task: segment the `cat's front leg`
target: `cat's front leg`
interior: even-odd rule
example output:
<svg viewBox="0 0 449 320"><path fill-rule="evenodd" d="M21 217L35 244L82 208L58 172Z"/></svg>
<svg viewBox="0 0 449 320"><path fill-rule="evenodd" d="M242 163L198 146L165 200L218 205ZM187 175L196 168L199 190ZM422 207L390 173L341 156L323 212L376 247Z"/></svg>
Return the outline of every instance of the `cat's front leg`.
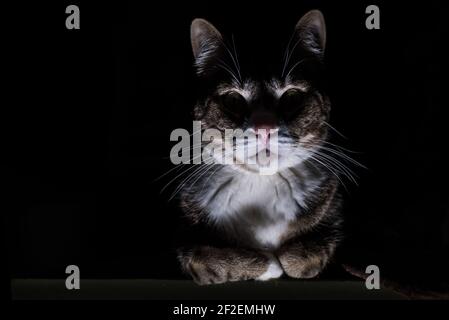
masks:
<svg viewBox="0 0 449 320"><path fill-rule="evenodd" d="M283 269L288 276L295 278L312 278L318 275L325 267L333 255L337 244L336 240L330 239L307 240L303 241L297 239L282 246L277 252L277 256L281 264Z"/></svg>
<svg viewBox="0 0 449 320"><path fill-rule="evenodd" d="M178 256L183 271L191 276L197 284L203 285L223 283L230 281L239 281L252 279L261 280L266 280L280 277L283 272L277 259L267 254L240 248L218 248L207 246L200 246L188 249L179 249Z"/></svg>

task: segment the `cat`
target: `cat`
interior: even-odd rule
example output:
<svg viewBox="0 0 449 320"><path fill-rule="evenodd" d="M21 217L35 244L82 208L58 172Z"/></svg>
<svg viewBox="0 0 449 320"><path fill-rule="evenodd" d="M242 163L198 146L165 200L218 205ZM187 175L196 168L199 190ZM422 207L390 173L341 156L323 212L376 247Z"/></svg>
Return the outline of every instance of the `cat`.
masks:
<svg viewBox="0 0 449 320"><path fill-rule="evenodd" d="M202 129L213 128L222 132L226 129L240 129L253 131L259 143L267 142L264 152L269 151L270 131L277 134L276 148L277 166L273 174L261 174L261 164L224 164L218 159L198 171L197 178L183 184L180 196L181 206L193 228L199 225L210 232L208 236L201 237L196 235L199 242L179 247L178 258L182 270L200 285L224 283L230 281L275 279L285 275L295 278L312 278L318 275L331 260L338 244L342 238L341 196L339 191L340 181L331 168L330 154L325 154L322 150L333 150L327 140L329 125L330 102L322 87L323 58L326 40L325 19L320 11L312 10L305 14L297 23L286 51L283 71L268 78L242 77L235 47L228 46L220 32L210 23L203 19L194 19L191 25L191 40L197 77L203 82L204 91L193 110L195 120L201 121ZM213 238L220 239L215 245Z"/></svg>

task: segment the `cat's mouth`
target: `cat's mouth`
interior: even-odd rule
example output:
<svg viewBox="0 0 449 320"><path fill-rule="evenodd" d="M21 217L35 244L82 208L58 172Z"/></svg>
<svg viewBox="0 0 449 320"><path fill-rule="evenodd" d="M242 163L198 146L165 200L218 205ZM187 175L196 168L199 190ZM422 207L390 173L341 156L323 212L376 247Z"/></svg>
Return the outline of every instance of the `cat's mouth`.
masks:
<svg viewBox="0 0 449 320"><path fill-rule="evenodd" d="M236 161L233 167L244 171L264 175L271 175L290 168L295 167L308 160L313 151L299 144L295 146L285 146L281 144L274 150L267 148L261 150L248 159L250 161Z"/></svg>

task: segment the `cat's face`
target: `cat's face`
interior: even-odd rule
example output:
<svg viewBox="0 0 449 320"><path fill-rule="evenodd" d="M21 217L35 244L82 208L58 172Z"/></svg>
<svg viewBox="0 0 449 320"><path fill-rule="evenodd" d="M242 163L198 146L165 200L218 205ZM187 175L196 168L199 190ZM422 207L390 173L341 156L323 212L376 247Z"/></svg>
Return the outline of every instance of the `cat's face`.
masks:
<svg viewBox="0 0 449 320"><path fill-rule="evenodd" d="M195 119L201 121L204 129L212 128L217 129L224 133L226 129L239 129L255 134L248 136L247 145L258 145L257 150L249 152L245 158L232 165L236 168L257 173L265 164L256 161L261 152L276 160L277 171L295 166L309 158L325 138L327 133L326 122L329 116L330 104L327 97L320 88L322 59L325 45L325 26L322 14L318 11L311 11L299 20L287 48L284 61L278 62L283 67L281 72L262 78L243 73L244 66L240 66L235 47L227 45L218 30L205 20L197 19L192 22L191 38L197 74L205 83L205 94L195 108ZM228 153L224 156L239 157L239 155ZM216 162L222 161L217 158Z"/></svg>

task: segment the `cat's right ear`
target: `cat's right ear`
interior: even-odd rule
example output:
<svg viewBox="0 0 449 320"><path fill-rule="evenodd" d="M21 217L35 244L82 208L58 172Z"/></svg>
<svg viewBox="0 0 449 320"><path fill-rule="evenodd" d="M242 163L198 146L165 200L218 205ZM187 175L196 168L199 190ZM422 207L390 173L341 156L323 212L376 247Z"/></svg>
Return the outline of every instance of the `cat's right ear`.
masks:
<svg viewBox="0 0 449 320"><path fill-rule="evenodd" d="M197 69L197 74L201 76L206 75L210 73L217 68L217 64L219 63L219 57L223 52L223 39L220 32L210 23L203 19L194 19L191 25L191 42L193 53L195 60L195 65Z"/></svg>

